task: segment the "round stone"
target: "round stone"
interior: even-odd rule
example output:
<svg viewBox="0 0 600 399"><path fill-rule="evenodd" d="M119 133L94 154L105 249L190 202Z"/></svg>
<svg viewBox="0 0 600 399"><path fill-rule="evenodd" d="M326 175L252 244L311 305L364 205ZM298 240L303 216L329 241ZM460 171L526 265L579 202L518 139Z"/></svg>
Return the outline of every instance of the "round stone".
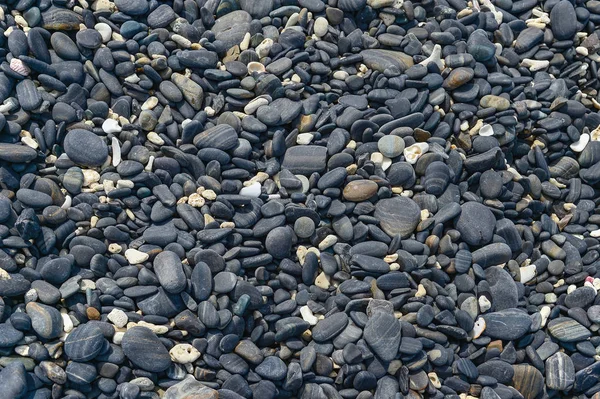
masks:
<svg viewBox="0 0 600 399"><path fill-rule="evenodd" d="M403 153L405 146L404 140L401 137L393 135L387 135L378 140L377 146L379 151L385 156L389 158L394 158L399 156Z"/></svg>
<svg viewBox="0 0 600 399"><path fill-rule="evenodd" d="M91 167L102 165L106 160L108 156L108 149L106 144L100 137L89 131L81 129L72 129L66 136L64 140L64 149L69 159L78 164Z"/></svg>

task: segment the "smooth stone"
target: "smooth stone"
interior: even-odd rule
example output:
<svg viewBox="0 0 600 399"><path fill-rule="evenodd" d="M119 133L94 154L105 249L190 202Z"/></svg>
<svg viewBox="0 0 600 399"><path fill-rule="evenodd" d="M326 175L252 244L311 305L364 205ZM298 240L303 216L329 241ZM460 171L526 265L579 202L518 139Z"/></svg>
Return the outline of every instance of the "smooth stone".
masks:
<svg viewBox="0 0 600 399"><path fill-rule="evenodd" d="M207 386L198 381L194 378L190 376L175 384L169 387L164 394L164 399L217 399L220 397L218 391Z"/></svg>
<svg viewBox="0 0 600 399"><path fill-rule="evenodd" d="M364 331L364 336L366 341L376 354L384 361L391 361L396 357L401 340L401 326L397 319L391 314L383 312L375 312L366 324Z"/></svg>
<svg viewBox="0 0 600 399"><path fill-rule="evenodd" d="M477 250L472 253L472 260L473 264L477 264L484 268L496 265L500 265L509 261L512 256L512 252L510 248L507 244L501 243L493 243L485 246Z"/></svg>
<svg viewBox="0 0 600 399"><path fill-rule="evenodd" d="M2 396L8 399L19 399L24 398L28 390L29 383L27 373L24 364L18 361L14 361L5 366L0 372L0 385L2 388Z"/></svg>
<svg viewBox="0 0 600 399"><path fill-rule="evenodd" d="M66 136L64 140L64 148L69 159L78 164L94 167L93 166L101 166L106 160L108 156L108 147L100 137L89 131L81 129L72 129Z"/></svg>
<svg viewBox="0 0 600 399"><path fill-rule="evenodd" d="M95 358L100 352L104 346L104 338L102 332L98 326L92 322L88 322L79 326L68 335L64 345L64 350L69 359L78 362L86 362Z"/></svg>
<svg viewBox="0 0 600 399"><path fill-rule="evenodd" d="M455 222L455 228L461 233L461 237L467 244L475 246L481 246L487 244L492 240L493 236L496 219L490 209L484 205L476 202L466 202L461 207L463 210Z"/></svg>
<svg viewBox="0 0 600 399"><path fill-rule="evenodd" d="M127 330L123 336L121 346L125 355L135 366L147 371L157 373L164 371L170 367L172 363L169 353L157 336L148 328L137 326Z"/></svg>
<svg viewBox="0 0 600 399"><path fill-rule="evenodd" d="M195 136L193 140L194 145L199 148L215 148L224 151L230 150L238 144L238 136L234 128L229 125L221 124L220 125L214 126Z"/></svg>
<svg viewBox="0 0 600 399"><path fill-rule="evenodd" d="M366 200L372 197L376 194L379 187L377 183L373 181L369 180L354 180L347 184L344 188L343 193L344 199L354 202L361 202Z"/></svg>
<svg viewBox="0 0 600 399"><path fill-rule="evenodd" d="M532 322L528 314L516 309L506 309L500 311L489 313L482 316L485 321L486 325L484 332L485 335L498 339L515 340L524 336L529 330Z"/></svg>
<svg viewBox="0 0 600 399"><path fill-rule="evenodd" d="M349 321L348 316L344 313L336 313L319 321L315 326L312 331L312 337L315 341L320 342L324 342L336 337L338 335L344 330L347 325Z"/></svg>
<svg viewBox="0 0 600 399"><path fill-rule="evenodd" d="M225 15L217 19L211 29L214 33L217 39L223 41L227 49L241 43L245 35L250 29L250 22L252 21L252 17L248 12L241 10L236 10Z"/></svg>
<svg viewBox="0 0 600 399"><path fill-rule="evenodd" d="M524 399L535 399L544 389L544 377L535 367L525 364L513 365L514 373L512 381L514 388L523 395Z"/></svg>
<svg viewBox="0 0 600 399"><path fill-rule="evenodd" d="M26 305L26 312L31 318L32 327L36 334L42 338L47 340L57 338L63 331L63 321L60 312L53 307L33 302L31 302Z"/></svg>
<svg viewBox="0 0 600 399"><path fill-rule="evenodd" d="M576 289L565 297L565 305L570 308L585 308L591 304L594 300L596 296L596 290L591 287L584 286Z"/></svg>
<svg viewBox="0 0 600 399"><path fill-rule="evenodd" d="M167 292L175 294L184 290L187 285L187 279L183 269L183 266L177 254L171 251L163 251L156 256L153 263L153 267L160 284Z"/></svg>
<svg viewBox="0 0 600 399"><path fill-rule="evenodd" d="M12 144L6 143L0 143L0 160L12 163L27 163L33 161L37 156L37 151L32 148L25 145Z"/></svg>
<svg viewBox="0 0 600 399"><path fill-rule="evenodd" d="M402 72L413 66L414 63L412 57L402 52L389 50L377 49L368 49L360 52L360 54L363 58L363 63L371 69L382 72L393 67L398 68Z"/></svg>
<svg viewBox="0 0 600 399"><path fill-rule="evenodd" d="M147 0L115 0L114 2L118 9L120 11L126 14L134 16L146 14L149 9L149 5Z"/></svg>
<svg viewBox="0 0 600 399"><path fill-rule="evenodd" d="M565 0L557 2L552 8L550 15L550 24L555 40L566 40L572 38L577 31L577 17L575 9L571 2Z"/></svg>
<svg viewBox="0 0 600 399"><path fill-rule="evenodd" d="M591 336L591 332L585 327L575 320L568 317L561 317L551 320L548 324L548 330L553 337L559 341L567 343L582 341Z"/></svg>
<svg viewBox="0 0 600 399"><path fill-rule="evenodd" d="M500 267L489 267L485 272L486 280L489 284L492 298L492 309L498 311L517 307L519 296L517 287L510 274Z"/></svg>
<svg viewBox="0 0 600 399"><path fill-rule="evenodd" d="M374 215L377 218L381 221L381 227L388 235L392 236L399 235L403 238L408 238L413 232L419 223L421 214L420 209L416 202L409 198L401 196L385 199L383 199L377 202Z"/></svg>
<svg viewBox="0 0 600 399"><path fill-rule="evenodd" d="M379 139L377 144L379 151L385 156L389 158L394 158L399 156L403 153L405 146L404 140L401 137L393 135L387 135Z"/></svg>
<svg viewBox="0 0 600 399"><path fill-rule="evenodd" d="M278 381L284 379L287 373L287 369L286 365L279 357L275 356L267 356L255 369L256 373L262 377L274 381Z"/></svg>
<svg viewBox="0 0 600 399"><path fill-rule="evenodd" d="M575 382L575 370L573 362L569 356L563 352L557 352L546 360L545 365L546 385L548 388L561 391L566 390Z"/></svg>
<svg viewBox="0 0 600 399"><path fill-rule="evenodd" d="M321 146L308 145L304 146L295 146L288 149L285 153L282 164L282 168L288 169L291 173L303 175L307 176L315 172L319 173L325 170L327 159L327 148Z"/></svg>
<svg viewBox="0 0 600 399"><path fill-rule="evenodd" d="M11 347L17 344L24 336L22 332L16 329L12 325L5 323L0 323L0 347L4 348Z"/></svg>

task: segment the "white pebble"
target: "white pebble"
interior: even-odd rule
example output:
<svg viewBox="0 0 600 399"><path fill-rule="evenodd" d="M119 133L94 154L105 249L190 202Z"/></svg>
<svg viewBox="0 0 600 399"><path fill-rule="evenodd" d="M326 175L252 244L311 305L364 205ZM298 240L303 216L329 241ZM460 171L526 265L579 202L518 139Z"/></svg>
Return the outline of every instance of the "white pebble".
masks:
<svg viewBox="0 0 600 399"><path fill-rule="evenodd" d="M123 130L122 129L117 120L110 118L108 118L103 122L102 127L103 131L110 134L119 133Z"/></svg>
<svg viewBox="0 0 600 399"><path fill-rule="evenodd" d="M126 313L119 309L114 308L107 316L108 320L112 322L117 327L121 328L125 327L128 321L128 317Z"/></svg>
<svg viewBox="0 0 600 399"><path fill-rule="evenodd" d="M528 265L530 266L521 267L520 270L520 282L524 284L530 281L536 276L537 270L535 265Z"/></svg>
<svg viewBox="0 0 600 399"><path fill-rule="evenodd" d="M128 261L131 265L139 264L144 262L149 259L149 254L142 252L132 248L130 248L125 251L125 256Z"/></svg>
<svg viewBox="0 0 600 399"><path fill-rule="evenodd" d="M319 244L319 250L323 251L324 250L336 244L338 240L338 237L334 235L330 234L325 237Z"/></svg>
<svg viewBox="0 0 600 399"><path fill-rule="evenodd" d="M172 361L181 364L186 364L191 363L195 361L199 358L201 354L195 347L190 344L177 344L169 351Z"/></svg>
<svg viewBox="0 0 600 399"><path fill-rule="evenodd" d="M319 17L315 20L314 27L314 33L319 37L324 37L327 32L329 24L326 18L320 17Z"/></svg>
<svg viewBox="0 0 600 399"><path fill-rule="evenodd" d="M260 196L262 187L260 183L256 182L247 187L243 187L240 191L240 195L258 198Z"/></svg>
<svg viewBox="0 0 600 399"><path fill-rule="evenodd" d="M479 306L481 313L484 313L491 308L491 304L489 300L484 296L480 296L478 299Z"/></svg>
<svg viewBox="0 0 600 399"><path fill-rule="evenodd" d="M66 308L64 313L61 310L61 317L63 321L63 332L68 333L72 331L74 327L73 323L70 317L66 312Z"/></svg>
<svg viewBox="0 0 600 399"><path fill-rule="evenodd" d="M99 32L102 38L102 41L105 43L109 41L110 41L112 34L112 30L110 26L108 24L104 23L97 23L94 27L95 30Z"/></svg>
<svg viewBox="0 0 600 399"><path fill-rule="evenodd" d="M318 321L317 317L315 316L309 307L305 305L300 308L300 312L302 317L304 321L308 322L311 325L316 325Z"/></svg>
<svg viewBox="0 0 600 399"><path fill-rule="evenodd" d="M310 133L299 133L297 137L296 143L300 145L306 145L310 143L314 137L314 135Z"/></svg>

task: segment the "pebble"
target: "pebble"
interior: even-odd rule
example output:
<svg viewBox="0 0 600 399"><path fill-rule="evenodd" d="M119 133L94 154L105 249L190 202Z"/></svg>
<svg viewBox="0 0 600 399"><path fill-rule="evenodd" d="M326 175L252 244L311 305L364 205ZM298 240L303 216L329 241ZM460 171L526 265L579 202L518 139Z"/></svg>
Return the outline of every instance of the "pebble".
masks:
<svg viewBox="0 0 600 399"><path fill-rule="evenodd" d="M65 136L64 143L64 150L70 160L77 164L92 167L102 165L106 160L108 156L108 150L106 145L101 138L86 130L80 129L73 129Z"/></svg>
<svg viewBox="0 0 600 399"><path fill-rule="evenodd" d="M164 371L171 366L172 362L168 351L159 339L149 328L136 326L127 330L123 336L121 344L124 355L137 367L143 370L156 373Z"/></svg>
<svg viewBox="0 0 600 399"><path fill-rule="evenodd" d="M600 178L597 55L600 45L596 28L600 7L593 1L448 2L428 3L387 0L211 1L150 2L146 0L47 1L19 0L0 5L0 314L0 382L8 398L90 397L123 398L342 398L441 397L482 398L597 397L600 372L597 359L598 222L595 191Z"/></svg>

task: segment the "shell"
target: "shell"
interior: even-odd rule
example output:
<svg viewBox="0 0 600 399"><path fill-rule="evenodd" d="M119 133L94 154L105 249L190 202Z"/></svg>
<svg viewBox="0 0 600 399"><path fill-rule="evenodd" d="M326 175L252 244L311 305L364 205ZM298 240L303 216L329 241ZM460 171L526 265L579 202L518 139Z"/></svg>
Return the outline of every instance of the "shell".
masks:
<svg viewBox="0 0 600 399"><path fill-rule="evenodd" d="M494 133L493 128L492 126L488 124L484 124L479 131L479 135L482 136L492 136Z"/></svg>
<svg viewBox="0 0 600 399"><path fill-rule="evenodd" d="M578 153L582 152L590 141L590 135L586 133L585 133L580 136L580 137L578 141L574 142L570 145L571 150Z"/></svg>
<svg viewBox="0 0 600 399"><path fill-rule="evenodd" d="M29 67L22 61L21 60L16 58L12 58L9 65L11 70L18 73L23 76L27 76L29 75L31 71Z"/></svg>
<svg viewBox="0 0 600 399"><path fill-rule="evenodd" d="M264 73L266 70L265 66L259 62L254 61L249 63L248 64L247 66L248 74L257 73Z"/></svg>
<svg viewBox="0 0 600 399"><path fill-rule="evenodd" d="M435 161L428 165L425 173L424 180L425 191L429 194L436 196L442 195L449 183L450 179L450 170L447 165L440 161Z"/></svg>
<svg viewBox="0 0 600 399"><path fill-rule="evenodd" d="M417 143L405 148L403 152L407 162L411 164L415 164L422 155L426 153L429 149L429 145L426 143Z"/></svg>

